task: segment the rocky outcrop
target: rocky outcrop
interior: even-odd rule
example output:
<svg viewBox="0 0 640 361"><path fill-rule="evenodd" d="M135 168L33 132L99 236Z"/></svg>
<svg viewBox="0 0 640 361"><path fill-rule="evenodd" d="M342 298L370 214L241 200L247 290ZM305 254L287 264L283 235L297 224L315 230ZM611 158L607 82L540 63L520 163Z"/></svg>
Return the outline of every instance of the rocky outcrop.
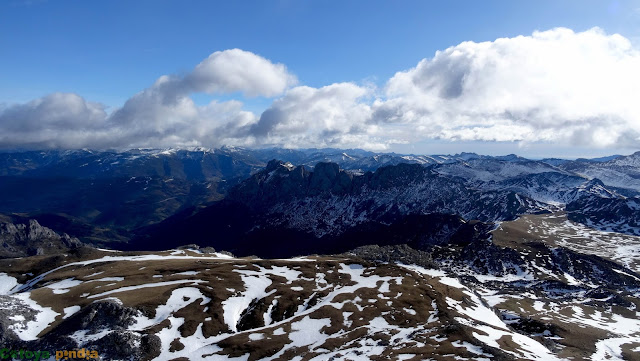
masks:
<svg viewBox="0 0 640 361"><path fill-rule="evenodd" d="M135 322L135 317L140 313L136 309L123 306L121 302L107 299L107 300L98 301L90 304L78 312L67 319L59 325L56 331L62 334L70 333L70 331L80 329L87 330L87 334L95 334L105 329L112 330L125 330Z"/></svg>
<svg viewBox="0 0 640 361"><path fill-rule="evenodd" d="M433 260L430 253L414 249L404 244L402 245L384 246L370 245L359 247L347 253L347 255L353 255L368 261L386 263L415 264L427 268L435 268L436 264Z"/></svg>
<svg viewBox="0 0 640 361"><path fill-rule="evenodd" d="M94 350L98 352L102 360L149 360L157 357L160 353L161 342L158 336L151 333L142 333L128 330L135 321L134 317L140 314L139 310L124 306L117 300L111 299L101 300L88 305L72 316L64 320L51 331L42 337L31 341L23 341L13 332L16 317L24 319L25 324L36 320L37 312L26 305L21 305L16 298L8 296L0 296L0 306L4 309L0 311L0 340L5 348L19 349L68 350ZM11 318L11 328L6 325ZM11 315L4 308L11 308ZM77 333L81 329L81 335Z"/></svg>
<svg viewBox="0 0 640 361"><path fill-rule="evenodd" d="M11 258L59 253L65 252L84 246L77 238L72 237L65 233L59 234L49 228L41 226L36 220L31 219L25 222L17 223L6 221L0 223L0 258Z"/></svg>
<svg viewBox="0 0 640 361"><path fill-rule="evenodd" d="M159 355L160 349L160 339L154 334L143 334L129 330L129 327L135 323L135 316L139 315L140 311L133 308L124 306L116 299L106 299L88 305L64 321L44 338L40 341L56 348L61 348L99 350L102 359L129 359L135 355L136 359L145 360ZM68 337L78 330L83 330L89 337L75 338ZM102 337L90 337L105 331L109 332Z"/></svg>

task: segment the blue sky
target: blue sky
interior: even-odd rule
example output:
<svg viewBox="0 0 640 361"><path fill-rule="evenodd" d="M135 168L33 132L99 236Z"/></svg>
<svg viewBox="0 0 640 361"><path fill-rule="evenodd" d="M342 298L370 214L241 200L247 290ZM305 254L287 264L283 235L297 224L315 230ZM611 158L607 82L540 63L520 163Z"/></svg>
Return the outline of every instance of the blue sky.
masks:
<svg viewBox="0 0 640 361"><path fill-rule="evenodd" d="M226 2L195 1L71 1L8 0L0 3L0 102L6 109L56 92L77 94L86 101L104 104L108 114L117 109L138 92L148 88L162 75L184 75L214 52L237 48L264 58L274 64L283 64L297 79L295 86L307 86L316 89L336 83L351 82L363 87L375 87L379 89L366 100L371 103L396 73L414 68L423 59L431 59L437 50L443 50L466 41L479 42L530 35L535 31L564 27L579 33L598 26L607 35L618 33L631 42L636 50L640 33L640 1L446 1L248 1ZM211 93L195 91L188 95L200 107L214 100L221 102L235 99L243 103L242 109L255 113L256 119L285 93L272 96L244 96L241 90ZM472 150L485 153L514 151L531 155L548 152L548 147L482 139L458 139L445 139L446 149ZM587 144L568 145L555 142L555 150L559 156L597 155L632 150L633 142L622 147L592 147ZM402 144L390 142L387 150L425 152L436 152L443 138L433 140L427 137Z"/></svg>

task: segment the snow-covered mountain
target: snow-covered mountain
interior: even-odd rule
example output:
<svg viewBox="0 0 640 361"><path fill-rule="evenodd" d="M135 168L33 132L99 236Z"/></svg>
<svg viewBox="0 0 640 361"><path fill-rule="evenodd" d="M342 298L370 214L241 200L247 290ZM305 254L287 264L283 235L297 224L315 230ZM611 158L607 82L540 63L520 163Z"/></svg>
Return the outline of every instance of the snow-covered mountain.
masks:
<svg viewBox="0 0 640 361"><path fill-rule="evenodd" d="M581 159L573 161L548 160L536 161L513 155L496 157L465 153L453 155L403 155L391 153L376 153L355 149L249 149L232 147L217 149L198 148L186 149L136 149L122 152L81 150L0 153L0 214L19 213L37 220L43 225L78 237L82 240L104 244L114 240L125 242L131 238L132 231L164 220L178 212L219 201L236 185L262 169L274 158L311 172L318 163L334 163L347 172L340 177L361 178L384 167L411 164L428 169L428 177L407 179L407 184L392 189L361 189L357 195L343 196L329 190L330 207L312 197L294 207L279 207L279 211L290 214L289 221L320 234L346 223L357 223L373 214L410 213L447 213L460 215L467 219L498 220L511 219L518 214L566 207L574 201L571 212L585 210L591 202L598 210L598 216L578 214L571 219L592 222L593 226L628 231L632 229L616 226L619 222L627 223L624 219L616 218L620 205L613 201L602 201L600 196L578 200L579 191L588 181L601 182L606 191L614 193L632 208L640 189L640 154L591 160ZM325 225L303 225L308 217L326 217ZM399 210L390 206L397 198ZM260 196L269 198L269 192L265 190ZM362 206L367 198L371 201L369 206ZM347 213L339 214L343 206Z"/></svg>
<svg viewBox="0 0 640 361"><path fill-rule="evenodd" d="M356 241L340 238L347 234L354 238L361 237L362 230L387 226L413 215L441 214L459 216L466 220L478 220L489 222L512 220L521 215L567 210L569 219L600 229L640 235L638 204L637 198L624 196L597 179L589 180L545 163L515 157L510 160L490 158L475 158L462 162L431 165L403 164L382 167L373 172L358 174L343 170L335 163L318 163L312 170L286 162L272 161L266 167L231 189L224 202L217 203L195 214L184 214L170 219L147 231L143 230L144 244L159 239L169 243L158 242L163 247L177 246L171 240L179 235L186 242L228 247L241 254L250 248L259 255L258 239L287 230L293 238L305 239L308 245L342 243L358 245ZM327 249L308 247L309 252L337 251ZM218 223L230 226L220 233Z"/></svg>
<svg viewBox="0 0 640 361"><path fill-rule="evenodd" d="M487 157L474 159L467 161L444 164L434 169L437 173L451 177L458 177L470 186L484 190L510 190L541 202L553 204L561 204L571 200L569 193L585 182L585 178L543 162L530 160L513 156L515 157Z"/></svg>
<svg viewBox="0 0 640 361"><path fill-rule="evenodd" d="M640 190L640 151L627 156L619 156L609 160L598 162L583 160L569 161L558 165L559 168L590 179L598 179L608 186L620 188L632 192L636 196Z"/></svg>
<svg viewBox="0 0 640 361"><path fill-rule="evenodd" d="M32 350L62 350L90 350L105 360L426 360L633 360L640 351L640 205L635 180L640 179L639 154L592 160L531 160L513 155L494 157L465 153L449 156L415 156L332 149L319 150L247 149L226 147L221 149L38 152L0 153L0 208L9 216L1 216L0 302L0 343L6 348ZM92 248L72 237L100 241L126 252ZM231 250L237 257L214 249Z"/></svg>

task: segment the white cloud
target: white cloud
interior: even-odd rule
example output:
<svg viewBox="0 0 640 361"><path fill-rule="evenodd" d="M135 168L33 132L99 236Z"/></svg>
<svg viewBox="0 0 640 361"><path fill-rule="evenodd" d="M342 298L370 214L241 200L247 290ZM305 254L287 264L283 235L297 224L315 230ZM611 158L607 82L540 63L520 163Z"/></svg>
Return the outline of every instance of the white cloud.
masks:
<svg viewBox="0 0 640 361"><path fill-rule="evenodd" d="M271 97L281 94L289 87L297 83L296 77L289 73L283 64L274 64L268 60L253 53L237 49L215 52L199 64L195 68L184 80L193 91L212 93L223 93L242 92L249 96L264 96Z"/></svg>
<svg viewBox="0 0 640 361"><path fill-rule="evenodd" d="M457 140L516 141L534 142L541 141L607 147L621 145L640 145L640 103L636 98L640 91L640 53L621 35L608 35L596 28L582 33L576 33L568 29L559 28L543 32L536 32L531 36L522 36L481 43L466 42L439 52L432 59L424 59L414 68L397 74L388 81L385 91L388 98L376 106L373 121L380 123L402 123L425 130L418 136Z"/></svg>
<svg viewBox="0 0 640 361"><path fill-rule="evenodd" d="M5 108L0 114L0 145L7 147L44 148L76 148L80 143L84 147L85 138L89 138L104 125L106 113L102 105L85 101L82 97L74 94L60 93L54 93L25 104L16 105ZM64 136L60 136L61 131L65 132Z"/></svg>
<svg viewBox="0 0 640 361"><path fill-rule="evenodd" d="M578 34L563 27L526 36L499 39L484 43L465 42L436 53L433 58L424 59L414 68L395 74L372 102L375 90L348 83L335 84L321 88L298 87L291 90L264 112L249 134L256 137L256 142L297 147L320 146L383 148L394 143L410 143L433 139L461 141L519 142L523 144L538 142L593 147L638 147L640 143L640 102L636 100L640 90L640 53L621 35L608 35L596 28Z"/></svg>
<svg viewBox="0 0 640 361"><path fill-rule="evenodd" d="M123 108L108 116L101 105L89 102L75 94L60 93L52 94L26 104L9 107L0 116L0 146L4 148L20 148L37 149L60 148L64 149L85 148L103 149L114 148L219 145L231 143L241 143L239 139L227 138L237 128L256 121L256 117L253 113L242 110L242 103L237 101L213 102L205 106L197 106L189 97L180 97L172 104L165 104L145 91L130 99Z"/></svg>
<svg viewBox="0 0 640 361"><path fill-rule="evenodd" d="M518 142L523 145L544 142L565 147L569 144L585 147L619 148L637 148L640 144L640 103L636 98L640 91L640 51L621 35L608 35L597 28L578 33L568 29L560 28L529 35L480 43L464 42L422 60L414 68L396 73L382 89L345 82L320 87L294 86L298 80L281 64L276 64L255 54L237 49L215 52L184 76L162 76L151 86L132 97L120 108L108 116L100 104L88 102L76 94L53 94L29 103L0 108L0 147L59 148L89 147L96 148L158 147L199 145L212 146L224 145L307 147L359 147L371 149L383 149L394 143L412 143L431 139L498 142ZM240 101L213 102L205 106L197 106L189 96L199 92L218 94L240 93L246 96L280 96L259 116L244 110Z"/></svg>
<svg viewBox="0 0 640 361"><path fill-rule="evenodd" d="M320 88L314 88L306 86L301 86L291 89L281 98L274 101L270 108L263 112L259 121L246 129L247 135L253 137L258 144L266 144L283 145L289 147L356 147L381 148L370 132L374 126L366 123L371 115L371 107L362 101L371 95L372 89L362 87L352 83L336 83Z"/></svg>
<svg viewBox="0 0 640 361"><path fill-rule="evenodd" d="M255 114L242 110L242 103L235 100L224 102L214 101L205 106L197 106L190 97L192 93L205 92L218 94L240 92L249 96L272 96L280 94L297 82L296 78L286 70L285 65L275 64L255 54L237 49L232 49L212 54L185 76L162 76L150 87L129 98L123 106L108 116L101 104L89 102L77 94L61 93L52 94L25 104L13 105L0 110L0 147L7 148L113 148L186 146L196 145L219 146L227 143L248 144L248 139L233 138L237 128L256 121Z"/></svg>

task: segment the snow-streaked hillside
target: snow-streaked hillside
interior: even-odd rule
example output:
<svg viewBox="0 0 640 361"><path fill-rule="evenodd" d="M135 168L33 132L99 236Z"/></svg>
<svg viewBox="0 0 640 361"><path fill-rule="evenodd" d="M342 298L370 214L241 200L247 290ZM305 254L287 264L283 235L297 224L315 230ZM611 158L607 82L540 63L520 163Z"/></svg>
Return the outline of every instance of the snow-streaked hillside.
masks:
<svg viewBox="0 0 640 361"><path fill-rule="evenodd" d="M93 349L107 360L142 359L161 360L206 358L220 360L326 360L422 360L432 358L443 360L567 360L577 358L599 360L606 356L625 357L640 346L640 325L634 303L627 301L640 284L634 271L620 267L602 269L621 277L608 280L619 300L599 299L604 289L586 272L546 261L542 254L523 254L523 266L496 272L491 266L486 272L464 260L463 254L448 248L433 252L438 269L428 265L371 262L349 255L264 260L253 258L234 258L225 254L186 249L154 253L116 253L96 250L63 258L0 260L0 281L10 286L2 288L0 322L3 344L45 349ZM504 265L515 265L507 256L492 260ZM499 252L512 252L523 245L513 245ZM606 261L591 260L602 268ZM598 290L585 296L585 289Z"/></svg>
<svg viewBox="0 0 640 361"><path fill-rule="evenodd" d="M640 152L627 156L620 156L613 159L601 162L577 161L572 161L566 162L558 166L559 168L590 179L598 179L608 186L630 190L636 192L640 192Z"/></svg>

